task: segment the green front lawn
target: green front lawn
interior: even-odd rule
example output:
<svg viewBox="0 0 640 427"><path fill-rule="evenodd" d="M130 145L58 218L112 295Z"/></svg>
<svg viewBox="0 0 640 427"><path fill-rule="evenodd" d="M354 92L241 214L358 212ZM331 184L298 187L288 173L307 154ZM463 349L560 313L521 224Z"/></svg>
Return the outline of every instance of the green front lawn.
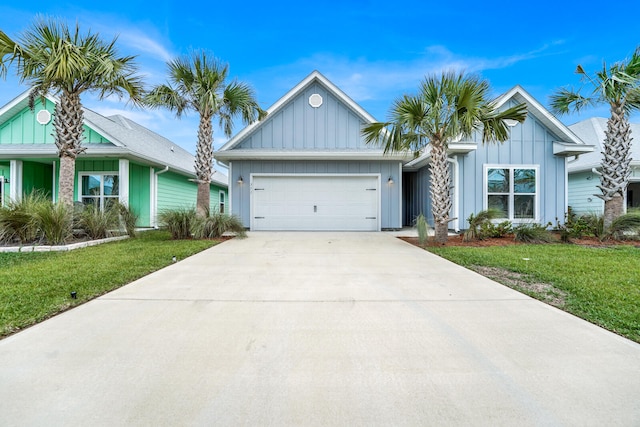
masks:
<svg viewBox="0 0 640 427"><path fill-rule="evenodd" d="M113 290L172 263L173 256L180 260L215 245L220 242L209 240L170 240L169 233L160 231L150 231L141 233L135 238L67 252L29 253L0 253L0 338L19 330L32 325L60 312ZM70 292L77 292L77 299L71 299Z"/></svg>
<svg viewBox="0 0 640 427"><path fill-rule="evenodd" d="M430 251L463 266L473 269L492 267L507 270L492 276L493 279L513 287L541 300L547 300L550 293L555 293L562 302L558 305L564 310L640 343L640 248L632 246L619 246L608 248L596 248L565 244L544 244L542 245L521 245L497 247L428 247ZM514 280L508 278L510 272L519 273L517 281L550 285L546 290L539 290L540 287L518 285Z"/></svg>

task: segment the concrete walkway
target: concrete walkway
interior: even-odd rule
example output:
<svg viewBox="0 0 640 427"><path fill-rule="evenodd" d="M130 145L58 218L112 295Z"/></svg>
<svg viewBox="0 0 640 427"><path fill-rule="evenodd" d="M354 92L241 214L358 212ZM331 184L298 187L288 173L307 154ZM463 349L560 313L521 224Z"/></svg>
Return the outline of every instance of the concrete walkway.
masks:
<svg viewBox="0 0 640 427"><path fill-rule="evenodd" d="M488 425L608 425L640 425L640 346L457 266L383 233L251 233L249 239L231 240L0 342L0 425L118 426L123 425L325 426Z"/></svg>

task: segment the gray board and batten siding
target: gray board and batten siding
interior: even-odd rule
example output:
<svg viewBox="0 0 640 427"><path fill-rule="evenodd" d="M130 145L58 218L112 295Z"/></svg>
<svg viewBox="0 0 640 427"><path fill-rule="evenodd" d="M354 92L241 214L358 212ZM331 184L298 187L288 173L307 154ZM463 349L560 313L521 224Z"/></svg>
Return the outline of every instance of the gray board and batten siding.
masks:
<svg viewBox="0 0 640 427"><path fill-rule="evenodd" d="M309 179L316 177L318 182L333 183L337 194L341 192L341 184L353 183L356 176L366 176L375 177L376 191L379 195L376 230L401 228L402 224L402 156L385 156L379 146L366 144L361 133L362 127L375 120L319 73L314 72L269 109L269 114L264 120L246 128L216 153L216 158L228 164L230 177L230 203L232 212L240 218L246 228L252 227L252 206L259 198L252 198L254 177L282 176L284 181L293 182L299 175L301 188L305 186ZM335 208L342 202L337 200Z"/></svg>
<svg viewBox="0 0 640 427"><path fill-rule="evenodd" d="M482 134L477 132L469 142L477 145L477 149L471 150L467 153L449 156L458 164L458 185L459 203L457 207L459 229L467 229L469 225L467 220L469 216L487 208L486 201L486 165L499 166L534 166L538 168L536 182L538 193L535 219L520 221L544 224L550 222L555 225L557 220L563 221L567 207L566 200L566 158L558 155L554 155L554 142L563 139L552 132L534 114L529 114L523 124L517 124L510 129L510 138L503 143L482 143ZM428 193L430 172L427 165L416 171L406 171L404 179L404 193L405 206L403 216L403 225L412 225L419 213L424 213L429 224L433 225L433 220ZM508 108L516 104L515 100L510 100L505 103L504 108ZM452 175L452 186L456 178ZM455 168L450 168L453 175Z"/></svg>

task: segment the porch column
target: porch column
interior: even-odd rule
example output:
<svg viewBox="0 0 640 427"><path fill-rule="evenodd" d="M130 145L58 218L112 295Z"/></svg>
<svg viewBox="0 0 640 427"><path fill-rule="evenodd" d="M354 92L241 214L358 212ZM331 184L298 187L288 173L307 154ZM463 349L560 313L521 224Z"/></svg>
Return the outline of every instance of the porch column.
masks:
<svg viewBox="0 0 640 427"><path fill-rule="evenodd" d="M119 202L123 205L129 207L129 160L125 159L119 159Z"/></svg>
<svg viewBox="0 0 640 427"><path fill-rule="evenodd" d="M23 162L20 160L10 160L10 190L9 194L10 200L14 201L18 201L22 197L23 187Z"/></svg>

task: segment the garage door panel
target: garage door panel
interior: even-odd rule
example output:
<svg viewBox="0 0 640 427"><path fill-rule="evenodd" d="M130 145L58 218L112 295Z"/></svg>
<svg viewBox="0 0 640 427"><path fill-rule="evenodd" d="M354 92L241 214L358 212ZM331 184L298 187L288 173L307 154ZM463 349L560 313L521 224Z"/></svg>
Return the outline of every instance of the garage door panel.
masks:
<svg viewBox="0 0 640 427"><path fill-rule="evenodd" d="M252 203L253 217L252 230L336 230L373 231L378 230L379 193L377 176L367 176L351 175L349 176L255 176L253 180Z"/></svg>

